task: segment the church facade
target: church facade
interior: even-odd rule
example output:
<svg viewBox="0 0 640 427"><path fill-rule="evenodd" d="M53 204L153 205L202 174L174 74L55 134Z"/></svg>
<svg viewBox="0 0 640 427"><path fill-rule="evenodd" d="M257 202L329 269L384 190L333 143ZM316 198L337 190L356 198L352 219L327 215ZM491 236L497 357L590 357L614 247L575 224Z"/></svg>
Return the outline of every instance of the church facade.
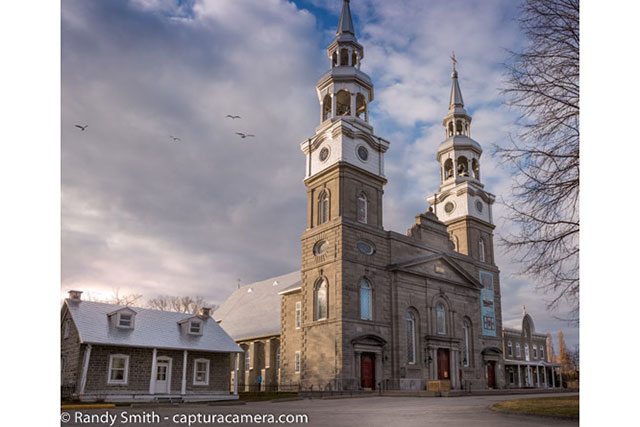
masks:
<svg viewBox="0 0 640 427"><path fill-rule="evenodd" d="M301 270L239 288L213 315L246 352L237 377L241 390L267 390L276 385L283 390L468 390L515 387L554 386L554 370L558 367L540 357L535 384L530 360L504 354L515 341L515 331L503 328L499 271L494 258L492 209L495 198L482 184L481 145L471 138L471 117L465 109L454 58L448 111L443 120L443 140L435 154L440 170L440 184L437 193L427 197L430 208L415 216L415 223L404 235L383 228L384 156L392 143L376 135L369 121L369 105L375 100L372 80L360 68L365 52L357 40L348 0L344 0L336 37L328 48L329 69L316 85L321 119L314 135L299 144L305 156L305 185L307 189L307 225L301 237ZM533 334L531 318L522 331ZM540 350L539 341L527 343ZM271 317L279 311L279 320Z"/></svg>
<svg viewBox="0 0 640 427"><path fill-rule="evenodd" d="M499 270L493 259L492 194L486 192L481 181L481 146L470 137L471 118L465 110L454 62L449 110L443 121L445 137L436 154L441 170L441 184L438 192L428 198L431 208L415 217L415 223L406 235L383 229L384 156L391 144L375 134L369 120L369 105L374 99L374 89L371 79L359 69L365 52L356 38L348 1L344 1L336 38L328 48L330 68L316 84L322 120L313 136L300 144L306 157L304 181L308 194L307 227L302 236L301 286L282 293L280 380L281 384L298 383L304 389L426 389L428 381L439 381L455 389L503 387L505 383L502 350Z"/></svg>

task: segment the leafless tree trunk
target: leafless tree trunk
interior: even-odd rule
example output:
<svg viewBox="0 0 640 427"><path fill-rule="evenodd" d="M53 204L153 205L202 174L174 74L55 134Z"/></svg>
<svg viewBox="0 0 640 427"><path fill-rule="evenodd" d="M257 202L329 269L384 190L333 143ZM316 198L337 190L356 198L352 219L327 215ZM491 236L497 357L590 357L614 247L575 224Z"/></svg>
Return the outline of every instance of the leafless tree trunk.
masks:
<svg viewBox="0 0 640 427"><path fill-rule="evenodd" d="M521 273L534 279L538 287L553 296L548 305L549 310L557 309L562 301L567 301L571 309L568 321L577 323L579 307L579 0L523 0L520 25L528 40L521 52L512 52L512 58L507 65L509 80L503 92L508 98L508 104L522 111L520 119L521 131L507 148L498 147L496 151L502 159L515 167L513 202L504 202L510 213L510 218L517 226L516 232L501 236L501 243L509 250L514 252L521 266Z"/></svg>

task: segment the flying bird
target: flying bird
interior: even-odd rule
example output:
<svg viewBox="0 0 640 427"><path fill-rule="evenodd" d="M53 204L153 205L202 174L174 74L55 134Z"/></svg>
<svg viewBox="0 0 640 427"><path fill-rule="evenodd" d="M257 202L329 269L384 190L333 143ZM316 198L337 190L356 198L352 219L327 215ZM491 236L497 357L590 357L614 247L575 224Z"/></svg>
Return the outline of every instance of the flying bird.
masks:
<svg viewBox="0 0 640 427"><path fill-rule="evenodd" d="M236 132L236 134L240 136L243 139L249 137L255 137L255 135L251 134L247 134L239 132Z"/></svg>
<svg viewBox="0 0 640 427"><path fill-rule="evenodd" d="M226 118L237 119L241 118L241 116L237 115L226 115Z"/></svg>
<svg viewBox="0 0 640 427"><path fill-rule="evenodd" d="M82 131L86 131L84 130L89 126L87 125L83 125L85 126L77 125L77 124L74 126L82 130Z"/></svg>
<svg viewBox="0 0 640 427"><path fill-rule="evenodd" d="M170 135L169 137L174 141L181 141L181 138Z"/></svg>

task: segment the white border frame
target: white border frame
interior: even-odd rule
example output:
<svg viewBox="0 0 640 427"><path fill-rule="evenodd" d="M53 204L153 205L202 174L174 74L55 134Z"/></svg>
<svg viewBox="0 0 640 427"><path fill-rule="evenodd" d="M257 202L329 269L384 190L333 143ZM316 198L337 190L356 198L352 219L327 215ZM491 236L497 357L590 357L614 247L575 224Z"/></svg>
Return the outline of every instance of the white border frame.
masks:
<svg viewBox="0 0 640 427"><path fill-rule="evenodd" d="M194 360L193 367L193 385L196 386L208 386L209 384L210 370L210 359L200 358ZM198 372L197 367L198 363L202 363L200 362L205 362L206 364L206 379L204 382L200 382L196 380L197 372Z"/></svg>

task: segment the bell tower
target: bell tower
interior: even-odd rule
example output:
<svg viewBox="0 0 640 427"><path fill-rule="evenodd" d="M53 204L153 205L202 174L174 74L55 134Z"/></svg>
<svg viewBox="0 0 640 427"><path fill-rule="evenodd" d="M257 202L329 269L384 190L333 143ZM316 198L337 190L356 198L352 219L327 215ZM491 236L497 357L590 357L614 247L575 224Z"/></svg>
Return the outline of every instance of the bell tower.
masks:
<svg viewBox="0 0 640 427"><path fill-rule="evenodd" d="M456 251L488 264L495 264L493 245L493 222L492 207L496 196L485 191L481 178L481 161L482 149L479 143L471 138L471 116L466 112L456 70L456 58L452 55L453 65L452 82L449 105L449 110L442 123L445 130L445 140L438 146L437 159L440 164L440 173L441 183L437 193L428 197L427 200L440 220L446 224Z"/></svg>

